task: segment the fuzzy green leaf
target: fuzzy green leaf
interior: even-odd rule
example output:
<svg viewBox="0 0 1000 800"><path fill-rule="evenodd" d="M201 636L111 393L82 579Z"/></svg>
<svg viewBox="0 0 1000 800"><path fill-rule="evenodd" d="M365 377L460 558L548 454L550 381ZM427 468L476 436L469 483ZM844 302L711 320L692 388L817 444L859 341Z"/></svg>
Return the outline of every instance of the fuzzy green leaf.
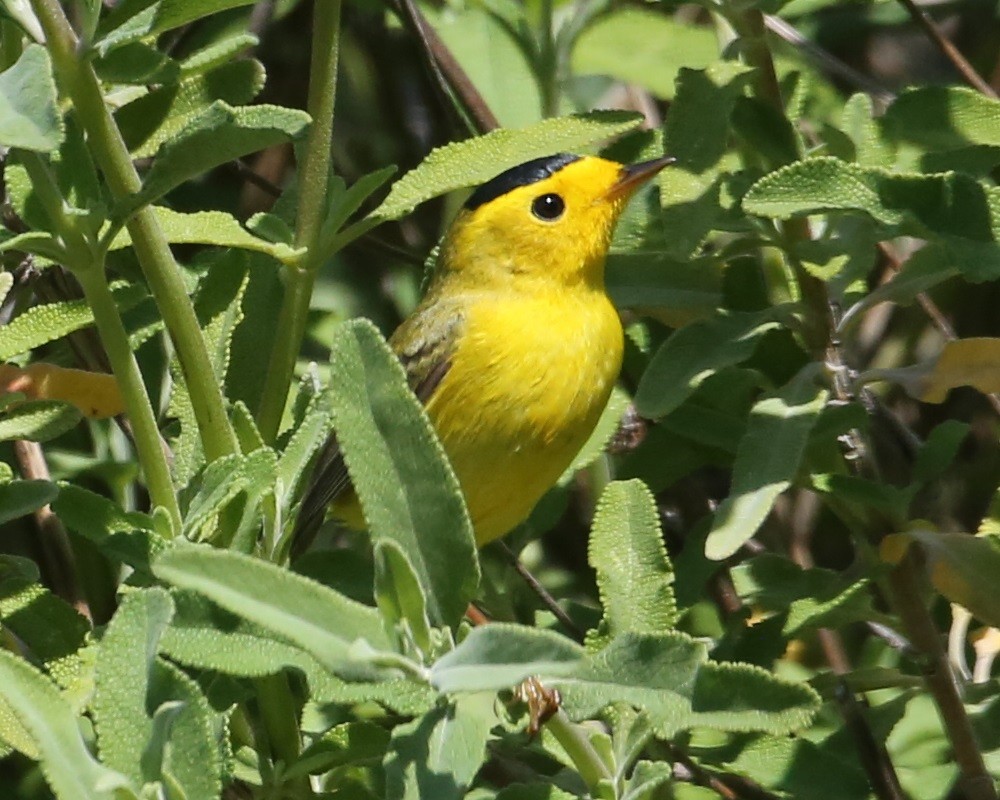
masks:
<svg viewBox="0 0 1000 800"><path fill-rule="evenodd" d="M67 482L61 482L59 495L53 504L53 509L65 526L89 540L105 555L121 562L144 574L149 575L151 561L166 546L163 538L158 532L152 516L137 512L126 512L113 501Z"/></svg>
<svg viewBox="0 0 1000 800"><path fill-rule="evenodd" d="M310 744L302 753L300 757L285 773L289 778L310 774L320 774L345 765L366 766L374 766L381 763L385 755L390 739L390 733L384 728L372 722L358 721L336 725Z"/></svg>
<svg viewBox="0 0 1000 800"><path fill-rule="evenodd" d="M0 338L0 361L4 361L73 332L93 323L93 314L85 300L70 300L37 305L19 315L3 328ZM136 284L117 284L112 289L117 307L123 312L133 307L147 295L146 289Z"/></svg>
<svg viewBox="0 0 1000 800"><path fill-rule="evenodd" d="M476 138L450 144L432 151L420 165L404 175L393 185L388 197L371 215L381 221L397 219L407 214L420 203L445 193L485 182L505 170L531 159L563 151L576 151L633 130L641 123L641 117L631 113L616 111L599 111L588 114L549 119L522 129L499 129Z"/></svg>
<svg viewBox="0 0 1000 800"><path fill-rule="evenodd" d="M41 480L16 480L0 484L0 524L19 518L35 511L49 503L58 495L58 487L49 481Z"/></svg>
<svg viewBox="0 0 1000 800"><path fill-rule="evenodd" d="M171 30L207 16L229 9L252 4L253 0L157 0L141 4L139 13L127 6L125 11L130 11L131 15L96 43L95 48L103 55L117 47Z"/></svg>
<svg viewBox="0 0 1000 800"><path fill-rule="evenodd" d="M269 494L273 489L277 458L273 450L262 448L245 455L229 455L212 462L204 471L196 493L189 503L185 516L183 530L185 537L193 539L201 536L201 529L221 512L223 508L239 495L245 493L251 498L258 498Z"/></svg>
<svg viewBox="0 0 1000 800"><path fill-rule="evenodd" d="M264 83L264 69L255 59L240 59L219 65L210 71L186 76L178 83L170 83L154 87L146 94L119 109L115 116L129 150L137 158L153 156L162 144L183 130L186 124L217 100L234 106L248 103L259 93Z"/></svg>
<svg viewBox="0 0 1000 800"><path fill-rule="evenodd" d="M142 189L119 204L114 213L115 219L124 220L138 209L153 202L184 182L219 165L274 145L289 141L301 135L310 121L308 115L301 111L268 105L232 107L218 100L191 119L185 127L163 144L158 151L153 166L145 177Z"/></svg>
<svg viewBox="0 0 1000 800"><path fill-rule="evenodd" d="M570 676L553 678L548 682L560 690L564 708L573 719L591 719L610 703L623 702L646 711L658 735L667 738L695 726L731 731L765 731L773 733L787 733L807 725L819 707L819 698L810 687L775 678L770 672L747 664L717 663L707 660L706 645L684 634L669 632L658 635L626 634L615 639L605 648L588 656Z"/></svg>
<svg viewBox="0 0 1000 800"><path fill-rule="evenodd" d="M377 612L313 581L268 563L238 553L197 546L177 546L165 552L154 562L153 571L160 578L176 586L198 592L224 608L273 632L299 646L333 671L353 675L367 667L367 651L352 651L352 645L361 640L377 650L391 649Z"/></svg>
<svg viewBox="0 0 1000 800"><path fill-rule="evenodd" d="M386 800L421 800L426 797L438 800L459 800L465 796L465 790L482 765L486 743L490 735L490 730L498 721L494 708L495 694L461 695L448 704L440 704L422 717L394 729L384 764L386 780Z"/></svg>
<svg viewBox="0 0 1000 800"><path fill-rule="evenodd" d="M189 213L179 212L155 205L152 209L168 242L175 244L204 244L218 247L237 248L263 253L287 264L296 257L296 250L288 245L274 243L255 236L242 226L234 216L221 211L205 211ZM115 237L108 248L113 251L132 246L129 232L123 228Z"/></svg>
<svg viewBox="0 0 1000 800"><path fill-rule="evenodd" d="M584 652L580 646L565 637L545 630L497 622L475 628L456 649L439 659L432 667L430 673L431 683L441 692L497 690L510 687L534 674L542 679L552 676L569 674L579 664Z"/></svg>
<svg viewBox="0 0 1000 800"><path fill-rule="evenodd" d="M76 715L51 681L20 658L0 649L0 695L33 739L41 758L41 770L59 800L115 800L117 789L134 792L123 775L99 763L90 753L79 728Z"/></svg>
<svg viewBox="0 0 1000 800"><path fill-rule="evenodd" d="M427 654L431 649L431 635L427 612L426 597L412 564L397 543L389 539L384 539L375 546L375 598L380 612L388 627L395 628L404 642L410 637L422 653Z"/></svg>
<svg viewBox="0 0 1000 800"><path fill-rule="evenodd" d="M776 393L759 401L753 406L745 435L739 445L734 465L731 493L716 510L711 531L706 542L706 555L712 560L721 560L731 555L753 536L768 514L777 496L787 488L795 477L810 434L826 402L827 392L814 385L808 367L806 371Z"/></svg>
<svg viewBox="0 0 1000 800"><path fill-rule="evenodd" d="M573 46L571 61L573 71L578 74L601 74L644 87L661 99L673 99L675 95L675 82L683 69L700 69L708 66L718 56L718 43L710 28L681 23L668 16L647 8L622 6L596 20L583 31Z"/></svg>
<svg viewBox="0 0 1000 800"><path fill-rule="evenodd" d="M393 541L408 558L426 594L429 614L435 624L457 625L478 587L479 571L473 532L457 481L421 404L407 386L403 368L375 327L366 320L355 320L339 326L331 346L331 371L335 377L330 393L337 436L376 545L382 540Z"/></svg>
<svg viewBox="0 0 1000 800"><path fill-rule="evenodd" d="M880 168L867 168L830 158L814 158L794 163L761 178L744 196L743 207L749 213L781 219L837 210L863 212L887 228L887 235L909 233L926 238L939 238L956 260L956 265L970 281L994 279L1000 271L1000 189L987 186L962 173L922 174L894 174Z"/></svg>
<svg viewBox="0 0 1000 800"><path fill-rule="evenodd" d="M607 485L600 498L594 518L589 546L589 562L596 572L604 615L599 629L588 636L588 649L598 649L616 636L623 633L652 634L671 630L676 622L678 614L672 587L674 575L662 538L655 499L647 487L639 480L613 482Z"/></svg>
<svg viewBox="0 0 1000 800"><path fill-rule="evenodd" d="M158 775L145 774L143 768L143 754L153 731L153 721L147 714L147 699L153 675L158 642L174 611L172 600L164 589L154 588L126 594L99 644L96 668L94 711L99 750L102 762L119 771L137 785L158 779Z"/></svg>
<svg viewBox="0 0 1000 800"><path fill-rule="evenodd" d="M912 142L921 146L938 150L950 150L976 145L1000 146L1000 101L973 89L959 86L925 86L904 91L886 111L882 120L887 132L896 139Z"/></svg>
<svg viewBox="0 0 1000 800"><path fill-rule="evenodd" d="M14 147L46 153L55 150L63 140L64 133L62 119L57 106L57 94L50 58L45 48L36 44L30 44L11 67L0 74L0 146Z"/></svg>
<svg viewBox="0 0 1000 800"><path fill-rule="evenodd" d="M38 442L43 442L56 437L75 427L83 417L80 410L74 406L61 401L40 400L24 402L0 412L0 441L22 439Z"/></svg>
<svg viewBox="0 0 1000 800"><path fill-rule="evenodd" d="M692 323L675 332L654 355L642 377L635 396L636 407L642 416L649 418L659 418L676 409L705 379L722 369L739 363L751 356L760 338L768 331L779 327L772 309L761 312L726 312L705 320Z"/></svg>

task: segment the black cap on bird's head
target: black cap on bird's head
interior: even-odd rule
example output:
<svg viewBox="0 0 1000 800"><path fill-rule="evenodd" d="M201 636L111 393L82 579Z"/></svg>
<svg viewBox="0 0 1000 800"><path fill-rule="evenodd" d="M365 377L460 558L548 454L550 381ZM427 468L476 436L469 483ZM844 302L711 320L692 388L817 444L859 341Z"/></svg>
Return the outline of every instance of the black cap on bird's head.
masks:
<svg viewBox="0 0 1000 800"><path fill-rule="evenodd" d="M464 208L471 211L488 202L501 196L518 187L532 184L551 176L569 164L579 160L581 156L565 153L560 153L528 161L511 168L482 184L472 193L464 205Z"/></svg>

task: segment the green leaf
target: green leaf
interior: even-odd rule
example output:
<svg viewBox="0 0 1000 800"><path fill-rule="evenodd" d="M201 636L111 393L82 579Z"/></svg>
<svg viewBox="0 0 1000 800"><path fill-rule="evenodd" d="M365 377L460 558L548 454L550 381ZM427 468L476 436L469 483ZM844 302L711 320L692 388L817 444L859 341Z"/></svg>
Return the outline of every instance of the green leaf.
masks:
<svg viewBox="0 0 1000 800"><path fill-rule="evenodd" d="M85 645L90 628L86 620L70 605L39 584L37 570L34 563L11 556L0 556L0 623L14 635L27 650L36 663L43 666L65 692L65 698L83 706L88 690L81 650Z"/></svg>
<svg viewBox="0 0 1000 800"><path fill-rule="evenodd" d="M684 401L705 379L722 369L742 362L751 356L760 338L768 331L779 327L773 309L760 312L725 312L709 319L692 323L675 332L654 355L640 381L635 397L636 408L642 416L655 419L666 415L681 405Z"/></svg>
<svg viewBox="0 0 1000 800"><path fill-rule="evenodd" d="M919 545L927 562L933 587L950 601L964 607L978 619L992 627L1000 627L1000 599L992 589L991 577L1000 571L1000 537L988 534L945 533L924 529L913 529L886 537L881 546L881 555L884 560L896 562L909 543Z"/></svg>
<svg viewBox="0 0 1000 800"><path fill-rule="evenodd" d="M136 785L157 780L159 775L146 774L143 769L143 754L153 731L153 721L147 714L147 698L152 680L159 639L174 613L173 603L168 593L159 587L127 593L110 621L98 647L95 682L94 711L99 750L102 762L125 775Z"/></svg>
<svg viewBox="0 0 1000 800"><path fill-rule="evenodd" d="M51 681L18 657L0 649L0 696L33 738L41 757L41 770L59 800L115 800L118 790L135 792L123 775L99 763L90 753L80 731L75 714Z"/></svg>
<svg viewBox="0 0 1000 800"><path fill-rule="evenodd" d="M390 739L390 732L373 722L358 721L336 725L310 744L285 774L288 779L309 774L321 774L342 766L375 766L383 761Z"/></svg>
<svg viewBox="0 0 1000 800"><path fill-rule="evenodd" d="M986 186L967 175L952 172L939 174L893 174L883 169L867 168L830 158L814 158L795 163L764 176L750 188L743 200L743 208L750 213L781 219L838 210L863 212L884 226L887 236L908 233L925 238L938 238L956 260L956 265L970 281L994 279L1000 272L1000 189Z"/></svg>
<svg viewBox="0 0 1000 800"><path fill-rule="evenodd" d="M38 442L43 442L56 437L75 427L83 417L80 410L74 406L60 401L39 400L24 402L0 412L0 441L22 439Z"/></svg>
<svg viewBox="0 0 1000 800"><path fill-rule="evenodd" d="M332 671L355 675L366 666L368 657L366 650L351 649L360 639L379 651L392 649L377 612L313 581L268 563L238 553L199 546L177 546L162 554L154 564L153 571L157 576L173 585L198 592L224 608L273 632L302 648Z"/></svg>
<svg viewBox="0 0 1000 800"><path fill-rule="evenodd" d="M428 612L434 624L457 625L476 591L479 579L479 569L471 523L457 482L423 408L407 386L403 368L375 327L366 320L355 320L339 326L331 346L331 373L335 376L330 393L337 437L376 545L383 540L393 541L408 558L427 596Z"/></svg>
<svg viewBox="0 0 1000 800"><path fill-rule="evenodd" d="M787 733L808 725L819 707L819 698L810 687L776 678L770 672L747 664L717 663L708 660L704 644L684 634L668 632L657 635L626 634L615 639L607 647L586 657L570 676L553 678L547 682L561 691L564 709L574 720L591 719L610 703L624 702L646 712L659 736L667 738L696 726L728 731L765 731L776 734Z"/></svg>
<svg viewBox="0 0 1000 800"><path fill-rule="evenodd" d="M970 425L956 420L946 420L933 429L918 453L913 469L913 480L920 483L926 483L937 478L945 471L957 454L959 448L970 432Z"/></svg>
<svg viewBox="0 0 1000 800"><path fill-rule="evenodd" d="M274 145L289 141L301 135L310 121L308 115L301 111L268 105L232 107L218 100L196 116L178 133L163 143L140 191L122 201L114 211L115 219L124 220L140 208L150 204L184 182L219 165Z"/></svg>
<svg viewBox="0 0 1000 800"><path fill-rule="evenodd" d="M440 704L422 717L394 729L384 764L386 783L386 800L421 800L428 797L437 800L459 800L482 764L490 729L498 722L494 709L495 695L491 693L461 695L448 704Z"/></svg>
<svg viewBox="0 0 1000 800"><path fill-rule="evenodd" d="M512 31L495 12L495 7L468 5L460 9L429 6L422 9L449 50L459 63L503 127L516 127L536 123L542 117L542 102L540 88L527 53Z"/></svg>
<svg viewBox="0 0 1000 800"><path fill-rule="evenodd" d="M392 540L384 539L375 546L375 596L380 612L388 627L396 628L404 644L410 637L422 654L428 654L432 648L430 628L427 616L426 597L410 561L398 545Z"/></svg>
<svg viewBox="0 0 1000 800"><path fill-rule="evenodd" d="M675 97L675 82L683 69L703 69L718 58L718 41L710 28L683 23L655 10L638 7L618 7L611 13L602 16L585 28L574 44L571 56L573 73L606 75L647 89L658 98L669 100Z"/></svg>
<svg viewBox="0 0 1000 800"><path fill-rule="evenodd" d="M198 484L197 492L188 505L184 518L183 535L190 539L211 537L210 533L203 537L201 529L220 513L235 498L244 492L251 500L263 497L273 491L274 477L278 459L273 450L262 448L245 455L229 455L218 459L206 467Z"/></svg>
<svg viewBox="0 0 1000 800"><path fill-rule="evenodd" d="M93 323L93 313L84 299L48 303L34 306L16 317L2 329L3 334L0 338L0 361L7 360L87 326ZM147 295L146 289L136 284L118 284L111 288L119 311L123 312L133 307Z"/></svg>
<svg viewBox="0 0 1000 800"><path fill-rule="evenodd" d="M57 106L58 99L49 55L45 48L36 44L29 44L12 67L0 74L0 146L15 147L46 153L55 150L63 140L64 134L62 119Z"/></svg>
<svg viewBox="0 0 1000 800"><path fill-rule="evenodd" d="M598 649L620 633L660 633L672 629L677 621L678 613L672 588L674 573L663 543L655 499L647 487L639 480L612 482L605 487L597 506L591 532L588 561L595 570L604 614L600 627L588 635L587 647L591 650Z"/></svg>
<svg viewBox="0 0 1000 800"><path fill-rule="evenodd" d="M614 387L603 412L588 439L558 481L558 485L567 485L578 471L586 468L598 460L602 455L615 435L630 404L629 396L618 387Z"/></svg>
<svg viewBox="0 0 1000 800"><path fill-rule="evenodd" d="M274 243L253 235L239 223L235 217L222 211L206 211L187 213L174 211L166 207L154 206L152 210L168 242L172 244L204 244L218 247L237 248L263 253L287 265L296 259L298 251L287 245ZM131 237L128 231L123 229L114 238L108 247L111 251L132 247Z"/></svg>
<svg viewBox="0 0 1000 800"><path fill-rule="evenodd" d="M16 480L5 483L0 483L0 524L13 520L31 513L51 502L58 495L58 489L56 485L48 481L42 480Z"/></svg>
<svg viewBox="0 0 1000 800"><path fill-rule="evenodd" d="M706 542L706 555L712 560L721 560L733 554L753 536L768 514L777 496L790 486L797 473L811 431L824 407L828 393L814 385L812 366L807 366L803 372L778 392L757 402L752 409L746 433L739 446L734 464L731 493L716 510L711 531Z"/></svg>
<svg viewBox="0 0 1000 800"><path fill-rule="evenodd" d="M473 629L457 648L439 659L430 670L430 682L442 693L497 690L511 687L530 676L538 676L544 682L548 677L569 674L579 664L584 652L580 646L565 637L546 630L498 622Z"/></svg>
<svg viewBox="0 0 1000 800"><path fill-rule="evenodd" d="M664 253L681 261L690 257L721 218L719 163L729 146L730 117L736 100L742 93L752 71L737 61L719 61L702 70L681 69L678 79L676 97L667 118L664 134L664 152L678 159L673 165L660 173L658 179L662 209L660 225L671 234L664 242Z"/></svg>
<svg viewBox="0 0 1000 800"><path fill-rule="evenodd" d="M472 139L450 144L433 150L422 163L395 182L387 198L371 215L381 221L397 219L407 214L420 203L445 193L482 183L503 171L531 159L562 151L573 151L588 147L637 128L642 120L638 114L616 111L600 111L585 114L549 119L522 129L500 129Z"/></svg>
<svg viewBox="0 0 1000 800"><path fill-rule="evenodd" d="M258 94L264 84L264 69L256 59L239 59L218 65L208 71L185 75L179 83L172 82L154 87L146 94L120 108L115 116L129 150L135 158L153 156L161 145L179 132L198 114L218 100L233 106L248 103Z"/></svg>
<svg viewBox="0 0 1000 800"><path fill-rule="evenodd" d="M153 518L143 513L125 511L113 501L67 482L61 482L59 495L53 504L53 510L68 529L91 541L99 551L114 560L120 561L145 575L149 575L151 560L167 546L158 532Z"/></svg>
<svg viewBox="0 0 1000 800"><path fill-rule="evenodd" d="M882 121L888 134L899 140L912 142L923 147L938 150L951 150L976 145L1000 146L1000 131L996 122L1000 117L1000 102L971 88L956 86L925 86L904 91L887 109Z"/></svg>
<svg viewBox="0 0 1000 800"><path fill-rule="evenodd" d="M228 9L241 7L252 4L253 0L159 0L155 2L145 2L138 13L133 9L125 8L132 13L125 21L97 42L95 48L103 55L116 47L165 32L202 18Z"/></svg>

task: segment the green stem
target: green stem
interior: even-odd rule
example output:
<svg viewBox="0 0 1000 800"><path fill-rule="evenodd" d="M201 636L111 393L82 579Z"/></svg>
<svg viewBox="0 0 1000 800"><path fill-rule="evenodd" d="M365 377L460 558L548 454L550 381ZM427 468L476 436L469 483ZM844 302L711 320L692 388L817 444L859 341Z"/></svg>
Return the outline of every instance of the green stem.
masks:
<svg viewBox="0 0 1000 800"><path fill-rule="evenodd" d="M226 412L224 400L193 307L166 239L151 209L143 208L127 224L137 257L175 347L190 396L206 455L210 460L239 451L237 441ZM139 191L141 183L121 134L105 103L97 77L90 63L78 54L79 42L57 0L32 0L32 6L44 30L57 75L65 92L70 98L113 197L119 199Z"/></svg>
<svg viewBox="0 0 1000 800"><path fill-rule="evenodd" d="M289 386L304 333L316 270L321 266L316 261L317 245L322 228L331 159L331 145L338 65L341 0L315 0L308 104L307 109L312 119L300 170L295 245L308 251L304 263L288 271L286 288L258 415L258 425L264 440L270 442L276 438L287 399Z"/></svg>
<svg viewBox="0 0 1000 800"><path fill-rule="evenodd" d="M289 686L287 676L282 673L259 678L254 681L259 710L269 741L272 758L276 761L281 761L286 769L296 761L300 753L300 737L295 709L296 705ZM294 781L291 785L298 797L312 797L313 793L307 776Z"/></svg>
<svg viewBox="0 0 1000 800"><path fill-rule="evenodd" d="M167 458L162 446L152 407L115 301L101 269L77 270L76 275L83 289L85 297L93 313L96 325L121 391L132 427L136 447L153 504L165 508L169 514L175 534L181 530L181 515L171 480Z"/></svg>
<svg viewBox="0 0 1000 800"><path fill-rule="evenodd" d="M554 736L571 760L592 794L601 781L613 780L613 776L606 765L590 742L582 728L571 721L563 710L559 709L546 723L545 727Z"/></svg>

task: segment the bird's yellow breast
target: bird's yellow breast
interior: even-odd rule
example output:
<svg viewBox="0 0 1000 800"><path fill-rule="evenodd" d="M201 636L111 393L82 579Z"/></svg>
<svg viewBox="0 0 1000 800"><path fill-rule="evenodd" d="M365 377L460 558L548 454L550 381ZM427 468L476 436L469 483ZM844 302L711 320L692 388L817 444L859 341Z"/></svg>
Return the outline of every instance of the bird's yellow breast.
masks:
<svg viewBox="0 0 1000 800"><path fill-rule="evenodd" d="M463 311L464 323L450 360L450 369L427 404L428 412L461 484L480 546L503 535L526 518L536 503L566 469L591 432L608 399L622 362L623 336L618 314L602 291L580 285L572 289L507 296L501 302L487 294L470 298Z"/></svg>

